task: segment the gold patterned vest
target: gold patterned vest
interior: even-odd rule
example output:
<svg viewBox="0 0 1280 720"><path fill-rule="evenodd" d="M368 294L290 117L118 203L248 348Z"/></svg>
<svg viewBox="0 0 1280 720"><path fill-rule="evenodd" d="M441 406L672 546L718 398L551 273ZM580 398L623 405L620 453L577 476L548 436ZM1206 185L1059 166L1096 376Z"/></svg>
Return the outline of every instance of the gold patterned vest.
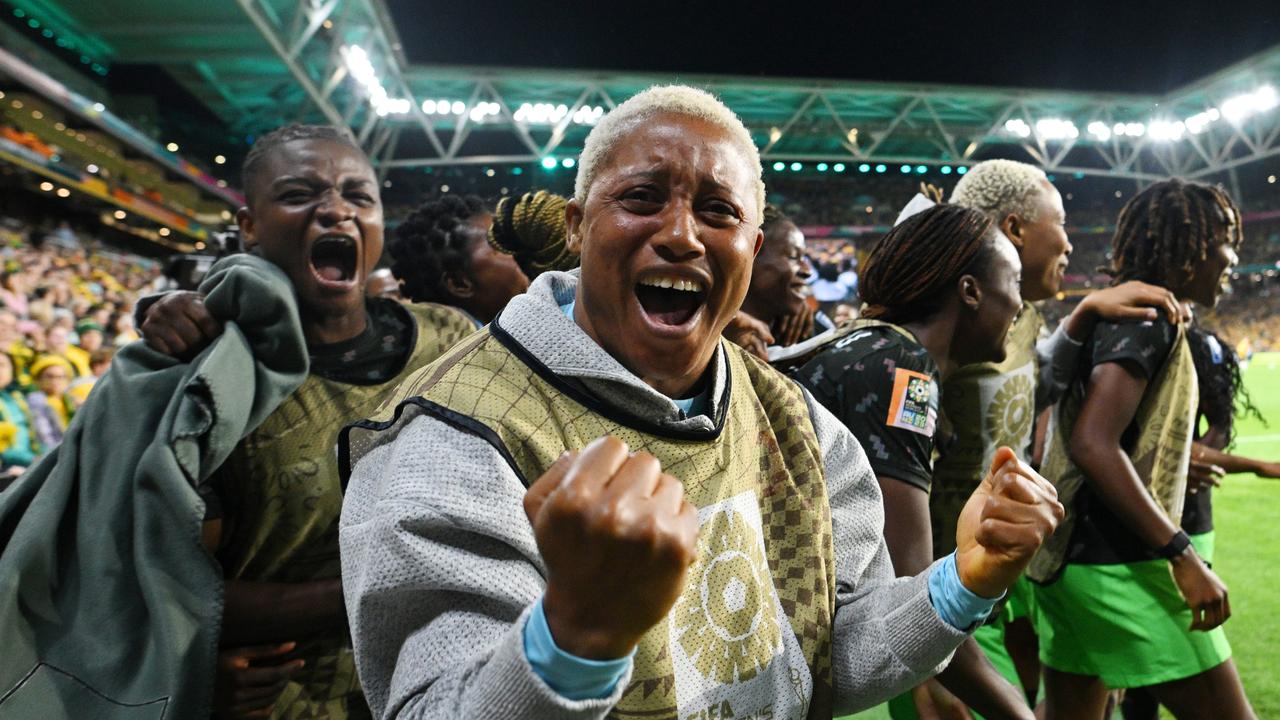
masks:
<svg viewBox="0 0 1280 720"><path fill-rule="evenodd" d="M605 404L571 381L555 375L495 323L408 380L400 397L406 401L382 408L385 422L362 422L348 429L341 464L350 469L368 449L393 440L397 430L422 413L488 440L528 486L567 449L578 449L606 433L659 458L664 471L684 481L687 499L699 509L699 557L689 574L684 591L668 616L646 634L637 649L632 678L611 718L832 717L831 654L835 583L831 519L821 453L803 393L796 384L727 342L728 402L722 403L713 433L669 431Z"/></svg>
<svg viewBox="0 0 1280 720"><path fill-rule="evenodd" d="M998 447L1009 446L1024 460L1028 459L1027 450L1031 441L1036 417L1035 398L1038 364L1035 349L1043 324L1040 314L1031 304L1024 302L1019 316L1008 332L1005 343L1006 359L999 363L977 363L958 368L944 383L941 398L943 425L949 437L944 446L939 442L929 501L935 557L943 557L954 550L958 518L962 509L983 478Z"/></svg>
<svg viewBox="0 0 1280 720"><path fill-rule="evenodd" d="M353 418L367 417L414 371L431 362L464 337L475 332L475 325L459 311L439 305L405 304L416 324L416 341L412 355L398 375L384 384L370 385L339 383L313 374L257 428L241 441L215 476L227 511L224 534L228 537L218 556L227 579L290 583L340 578L338 523L343 497L335 450L340 429ZM345 630L301 641L295 654L307 663L293 678L277 703L272 718L347 718L349 697L361 697L349 639ZM362 699L349 709L353 716L366 717Z"/></svg>
<svg viewBox="0 0 1280 720"><path fill-rule="evenodd" d="M1158 374L1148 385L1132 423L1138 430L1137 439L1129 453L1134 468L1158 506L1175 526L1180 524L1184 501L1194 423L1199 400L1197 376L1184 326L1179 324L1174 344ZM1053 415L1041 474L1053 483L1067 512L1065 519L1032 560L1027 572L1028 577L1040 583L1053 582L1068 559L1071 538L1078 516L1073 506L1078 492L1088 479L1069 457L1068 442L1083 402L1083 389L1077 386L1060 401Z"/></svg>

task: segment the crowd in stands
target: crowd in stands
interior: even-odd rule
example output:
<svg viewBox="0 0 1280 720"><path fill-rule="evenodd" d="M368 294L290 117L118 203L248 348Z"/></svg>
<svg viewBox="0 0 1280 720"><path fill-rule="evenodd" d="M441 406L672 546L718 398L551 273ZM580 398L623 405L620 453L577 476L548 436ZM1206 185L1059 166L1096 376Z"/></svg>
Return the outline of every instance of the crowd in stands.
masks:
<svg viewBox="0 0 1280 720"><path fill-rule="evenodd" d="M0 486L20 474L42 452L57 444L78 408L84 403L96 380L108 370L116 348L138 338L133 319L134 300L159 278L159 266L153 261L94 248L85 250L65 227L31 244L29 230L16 220L0 220L0 476Z"/></svg>

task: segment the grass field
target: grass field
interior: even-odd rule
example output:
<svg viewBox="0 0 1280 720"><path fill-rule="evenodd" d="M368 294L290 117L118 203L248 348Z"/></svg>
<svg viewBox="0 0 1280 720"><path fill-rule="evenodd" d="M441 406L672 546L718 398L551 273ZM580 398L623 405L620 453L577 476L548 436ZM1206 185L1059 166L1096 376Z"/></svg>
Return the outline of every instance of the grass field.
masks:
<svg viewBox="0 0 1280 720"><path fill-rule="evenodd" d="M1280 480L1259 479L1249 475L1229 476L1214 496L1216 537L1215 569L1229 587L1233 616L1225 626L1248 696L1260 718L1280 718L1280 599L1280 504ZM1244 377L1254 403L1269 422L1270 428L1252 418L1238 422L1236 454L1280 461L1280 353L1257 353ZM889 714L881 707L852 717L858 720L887 720Z"/></svg>

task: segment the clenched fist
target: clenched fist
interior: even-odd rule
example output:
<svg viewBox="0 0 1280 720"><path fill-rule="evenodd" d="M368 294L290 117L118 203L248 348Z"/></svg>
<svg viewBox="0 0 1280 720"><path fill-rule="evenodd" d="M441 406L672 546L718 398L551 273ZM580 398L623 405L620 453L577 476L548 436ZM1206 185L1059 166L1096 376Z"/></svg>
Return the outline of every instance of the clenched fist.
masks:
<svg viewBox="0 0 1280 720"><path fill-rule="evenodd" d="M566 652L588 659L615 659L629 654L644 634L666 615L683 590L686 574L696 557L698 522L695 508L685 500L682 482L661 472L660 462L647 452L631 453L624 442L609 436L596 439L580 452L566 454L530 486L523 503L549 576L542 606L556 645Z"/></svg>
<svg viewBox="0 0 1280 720"><path fill-rule="evenodd" d="M183 291L167 293L146 310L145 318L140 328L142 336L147 345L158 352L179 359L190 359L204 349L223 332L223 327L212 315L204 304L204 296L196 292Z"/></svg>
<svg viewBox="0 0 1280 720"><path fill-rule="evenodd" d="M998 597L1010 587L1022 573L1035 553L1063 519L1064 509L1053 486L1016 457L1009 447L1001 447L996 452L989 472L967 502L960 515L957 531L957 570L962 584L977 595L988 598Z"/></svg>

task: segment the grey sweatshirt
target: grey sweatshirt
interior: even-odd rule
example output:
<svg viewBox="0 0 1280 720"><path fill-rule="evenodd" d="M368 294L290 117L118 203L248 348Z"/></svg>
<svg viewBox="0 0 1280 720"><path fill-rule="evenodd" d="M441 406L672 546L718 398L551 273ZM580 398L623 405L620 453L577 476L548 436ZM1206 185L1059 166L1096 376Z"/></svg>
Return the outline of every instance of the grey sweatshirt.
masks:
<svg viewBox="0 0 1280 720"><path fill-rule="evenodd" d="M523 632L526 615L545 590L545 568L521 503L526 489L498 451L485 440L425 415L405 425L393 442L378 445L353 467L340 525L343 584L360 677L376 718L524 718L541 720L603 718L622 695L630 677L623 677L610 697L575 701L560 696L534 673L524 653ZM966 634L951 627L938 615L929 598L928 579L936 565L915 577L895 579L882 534L884 519L880 491L860 445L848 430L805 392L823 458L833 522L837 608L833 626L833 677L837 715L870 707L913 686L942 669ZM625 369L563 314L559 306L575 299L576 274L541 274L526 294L513 299L501 316L502 327L553 372L580 382L598 397L673 429L712 428L707 415L686 418L675 404ZM709 416L725 398L727 365L722 347L713 360Z"/></svg>

